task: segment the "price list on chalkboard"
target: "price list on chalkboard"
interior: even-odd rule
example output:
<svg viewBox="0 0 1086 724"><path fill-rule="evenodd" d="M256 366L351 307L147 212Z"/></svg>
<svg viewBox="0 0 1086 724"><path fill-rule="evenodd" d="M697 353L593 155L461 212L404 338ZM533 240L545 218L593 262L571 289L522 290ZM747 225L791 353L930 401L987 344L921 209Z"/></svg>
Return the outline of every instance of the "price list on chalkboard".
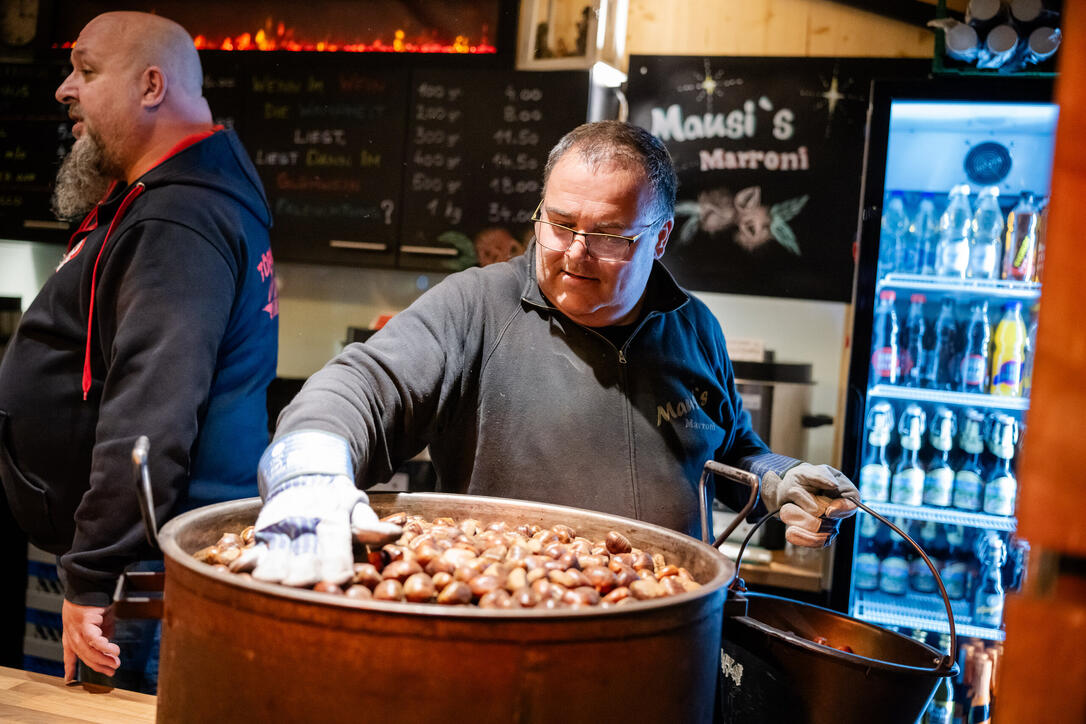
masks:
<svg viewBox="0 0 1086 724"><path fill-rule="evenodd" d="M58 242L66 241L70 224L56 220L50 208L52 187L59 164L74 141L65 107L55 100L54 93L67 74L68 68L61 63L43 64L0 64L0 238Z"/></svg>
<svg viewBox="0 0 1086 724"><path fill-rule="evenodd" d="M485 236L498 231L521 241L531 234L530 218L539 201L542 188L542 175L548 151L565 133L586 120L588 79L585 72L444 71L418 70L413 73L408 119L403 200L404 217L398 265L409 268L455 270L477 263L476 247Z"/></svg>
<svg viewBox="0 0 1086 724"><path fill-rule="evenodd" d="M374 265L393 265L400 219L399 190L402 179L404 136L403 110L407 103L407 71L403 69L373 69L341 61L321 64L314 60L308 65L293 65L288 69L260 69L247 72L244 78L245 105L238 131L263 181L273 213L272 247L278 259Z"/></svg>

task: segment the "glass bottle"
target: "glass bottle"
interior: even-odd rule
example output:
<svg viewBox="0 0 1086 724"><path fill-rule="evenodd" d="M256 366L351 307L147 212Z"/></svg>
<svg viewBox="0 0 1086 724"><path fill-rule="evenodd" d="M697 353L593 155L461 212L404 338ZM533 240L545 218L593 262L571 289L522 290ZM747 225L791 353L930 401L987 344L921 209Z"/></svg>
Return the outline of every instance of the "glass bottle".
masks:
<svg viewBox="0 0 1086 724"><path fill-rule="evenodd" d="M860 475L859 488L862 500L870 502L885 502L889 500L891 471L887 458L886 449L891 437L894 417L893 407L887 402L881 400L869 409L866 425L867 434Z"/></svg>
<svg viewBox="0 0 1086 724"><path fill-rule="evenodd" d="M880 564L879 587L881 591L893 595L902 595L906 593L908 586L909 561L907 554L908 547L903 538L895 532L890 531L891 544ZM893 521L897 527L904 531L906 527L906 521L902 518L898 518Z"/></svg>
<svg viewBox="0 0 1086 724"><path fill-rule="evenodd" d="M997 459L985 485L983 511L992 515L1010 516L1014 514L1017 491L1017 480L1011 465L1019 432L1016 420L1008 416L1000 416L993 425L990 448Z"/></svg>
<svg viewBox="0 0 1086 724"><path fill-rule="evenodd" d="M904 505L919 506L923 503L924 471L919 460L919 450L922 445L923 430L926 426L926 415L919 405L909 404L903 412L898 424L899 440L902 452L893 477L892 488L892 503Z"/></svg>
<svg viewBox="0 0 1086 724"><path fill-rule="evenodd" d="M975 512L981 510L983 499L984 473L982 459L984 448L983 430L984 418L983 414L973 409L967 409L959 441L959 445L966 456L955 475L953 498L953 507Z"/></svg>
<svg viewBox="0 0 1086 724"><path fill-rule="evenodd" d="M857 589L864 590L876 590L879 586L879 569L884 547L878 539L880 524L874 517L861 511L859 515L859 524L857 554L854 566L854 584Z"/></svg>
<svg viewBox="0 0 1086 724"><path fill-rule="evenodd" d="M950 454L956 429L956 420L954 415L947 407L939 407L933 414L929 430L929 440L932 450L925 475L923 495L923 505L949 507L952 503L954 480L955 473L950 462Z"/></svg>

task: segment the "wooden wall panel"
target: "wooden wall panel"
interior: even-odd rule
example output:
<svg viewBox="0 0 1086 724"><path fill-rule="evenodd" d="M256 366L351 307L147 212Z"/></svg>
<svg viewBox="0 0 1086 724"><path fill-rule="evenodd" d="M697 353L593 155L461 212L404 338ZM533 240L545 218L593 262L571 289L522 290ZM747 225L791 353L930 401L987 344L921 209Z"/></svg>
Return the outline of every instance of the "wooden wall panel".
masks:
<svg viewBox="0 0 1086 724"><path fill-rule="evenodd" d="M930 31L827 0L633 0L629 0L628 50L632 54L806 56L932 57L934 37Z"/></svg>

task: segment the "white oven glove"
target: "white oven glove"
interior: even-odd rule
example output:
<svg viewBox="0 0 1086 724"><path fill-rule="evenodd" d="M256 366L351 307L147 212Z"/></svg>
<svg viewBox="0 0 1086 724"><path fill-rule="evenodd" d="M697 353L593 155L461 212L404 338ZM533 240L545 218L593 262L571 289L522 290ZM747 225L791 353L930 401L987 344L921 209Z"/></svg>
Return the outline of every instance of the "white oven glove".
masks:
<svg viewBox="0 0 1086 724"><path fill-rule="evenodd" d="M397 539L403 532L399 526L380 522L368 503L367 495L355 486L351 476L350 450L346 440L334 434L316 431L297 431L278 439L267 448L259 463L258 478L264 503L255 525L256 544L249 548L230 567L235 571L251 570L254 579L305 588L323 580L341 584L351 578L353 566L353 541L377 544Z"/></svg>
<svg viewBox="0 0 1086 724"><path fill-rule="evenodd" d="M857 509L855 502L860 499L858 490L844 474L829 466L800 463L785 472L783 478L772 472L765 473L761 481L761 495L768 511L780 511L781 521L786 524L785 539L795 545L814 548L826 547L832 543L838 532L840 520L853 515Z"/></svg>

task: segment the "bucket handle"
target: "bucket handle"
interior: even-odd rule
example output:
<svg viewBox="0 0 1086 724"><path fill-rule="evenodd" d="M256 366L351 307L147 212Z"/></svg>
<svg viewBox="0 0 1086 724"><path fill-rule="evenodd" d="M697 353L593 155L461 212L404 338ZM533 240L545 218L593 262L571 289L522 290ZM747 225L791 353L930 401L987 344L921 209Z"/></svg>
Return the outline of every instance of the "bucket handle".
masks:
<svg viewBox="0 0 1086 724"><path fill-rule="evenodd" d="M711 545L718 548L746 517L757 502L760 486L757 476L751 472L710 460L705 463L699 482L699 506L703 542L710 543L711 534L707 509L706 480L710 472L723 476L733 481L751 487L751 495L746 505L727 528ZM852 499L858 507L889 527L911 545L920 555L933 574L947 613L950 637L949 652L943 655L934 673L943 674L950 672L955 665L954 653L957 649L956 629L952 607L940 575L933 563L920 546L909 536L886 518L858 500ZM745 537L736 558L736 570L729 587L740 581L739 574L742 557L749 541L764 522L773 517L779 517L779 511L773 511L758 520Z"/></svg>
<svg viewBox="0 0 1086 724"><path fill-rule="evenodd" d="M132 454L133 470L138 501L147 541L155 550L159 549L157 534L157 523L154 511L154 502L148 463L149 445L149 440L147 436L141 435L133 446Z"/></svg>

